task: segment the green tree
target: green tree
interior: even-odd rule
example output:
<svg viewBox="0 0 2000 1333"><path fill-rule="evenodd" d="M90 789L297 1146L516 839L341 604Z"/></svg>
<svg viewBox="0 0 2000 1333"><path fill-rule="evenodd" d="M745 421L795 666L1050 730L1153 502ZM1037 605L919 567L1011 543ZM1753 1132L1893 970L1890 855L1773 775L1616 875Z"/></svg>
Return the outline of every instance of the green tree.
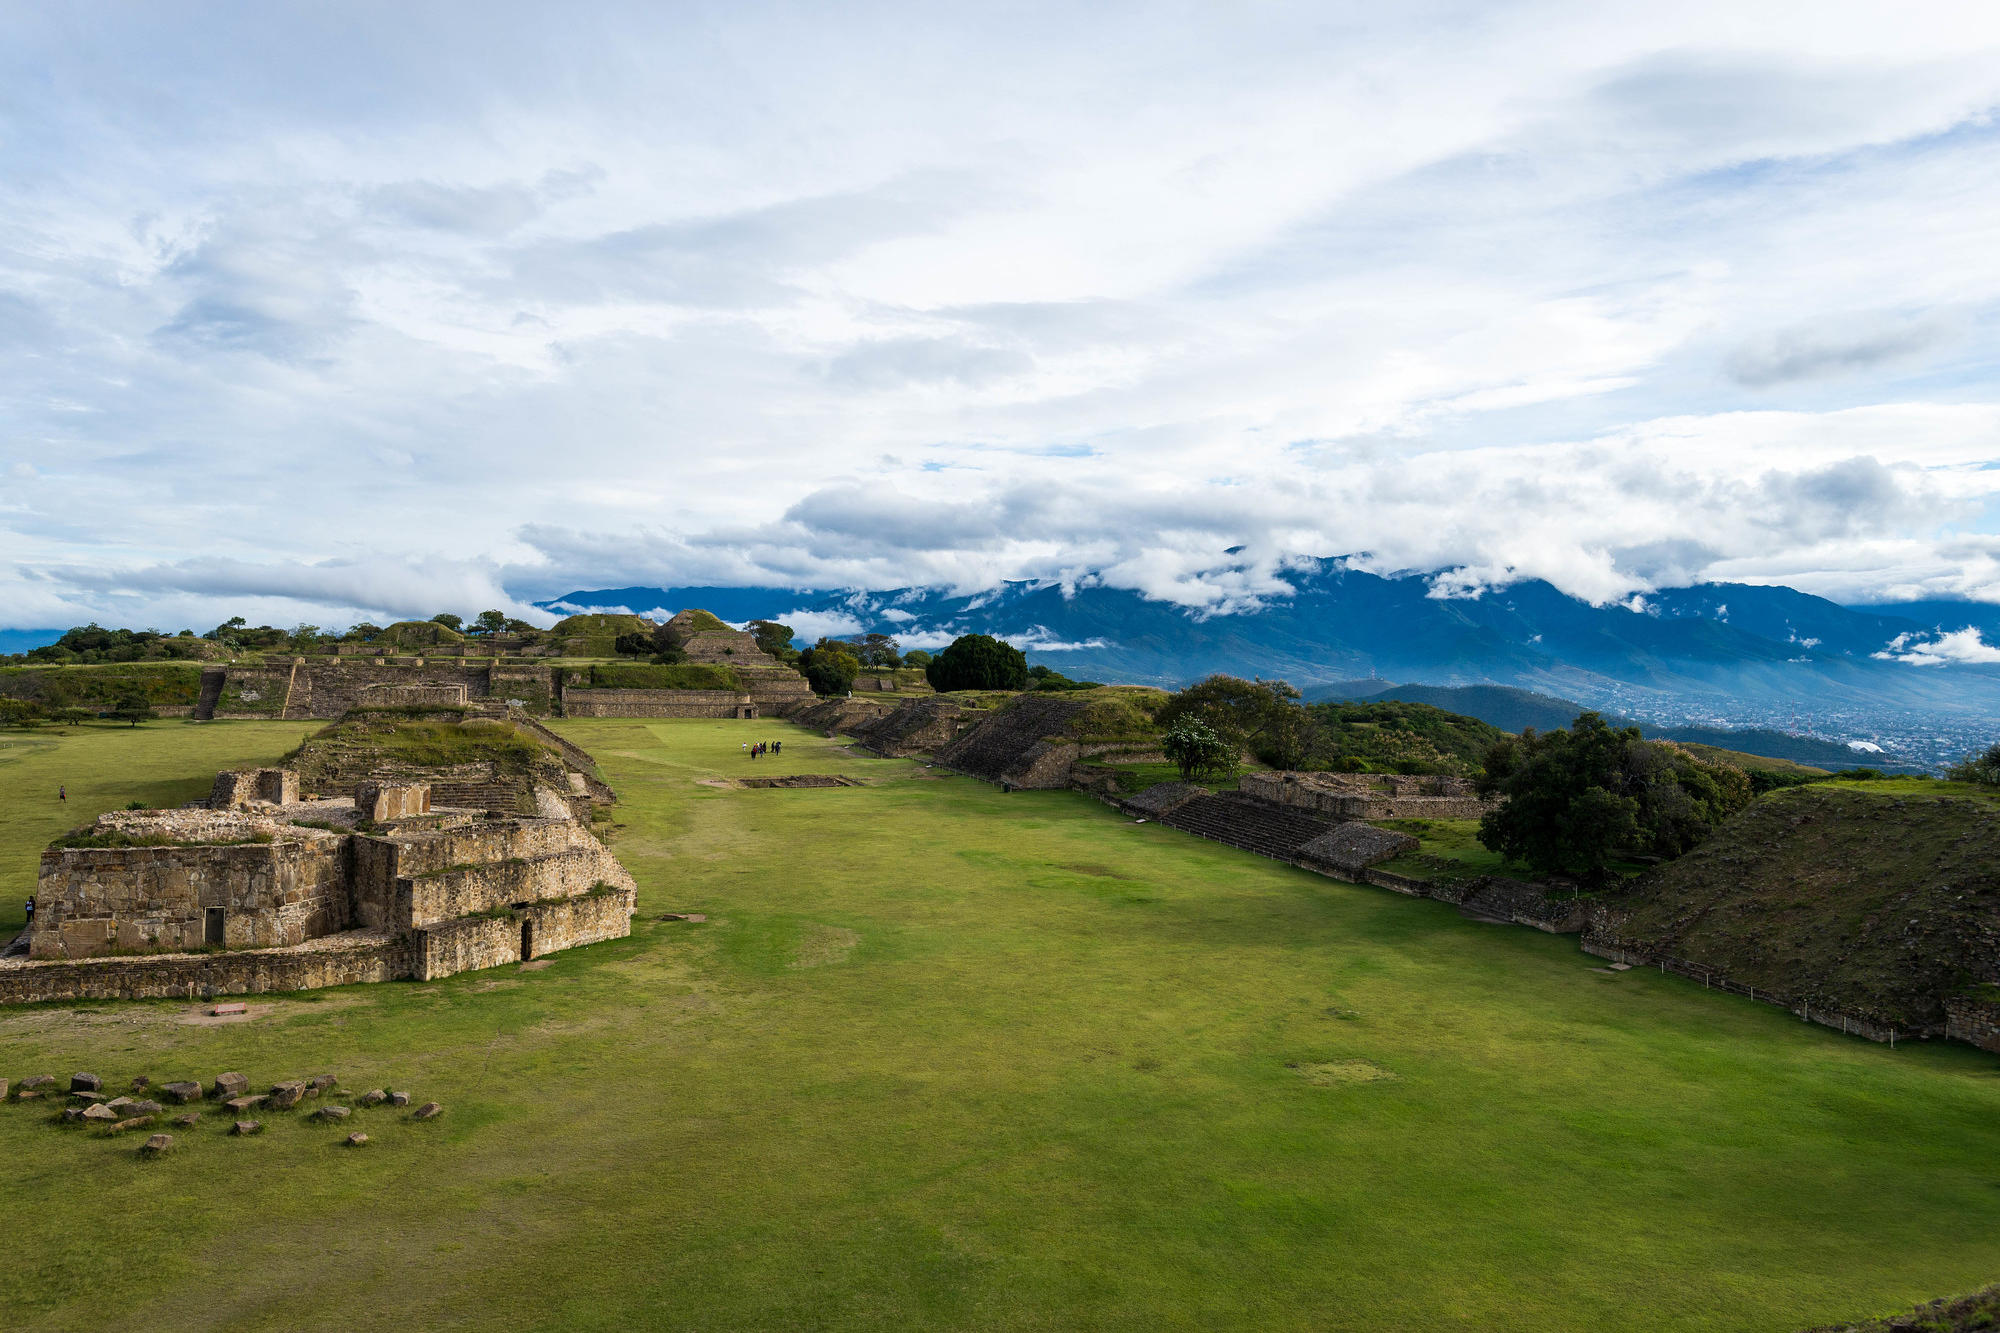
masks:
<svg viewBox="0 0 2000 1333"><path fill-rule="evenodd" d="M1167 727L1161 738L1161 749L1169 761L1175 764L1183 782L1191 782L1202 776L1227 774L1234 767L1235 751L1228 741L1206 722L1197 716L1183 715Z"/></svg>
<svg viewBox="0 0 2000 1333"><path fill-rule="evenodd" d="M155 715L152 706L144 695L135 691L122 695L115 707L111 711L111 716L118 720L126 721L135 728L140 722L153 719Z"/></svg>
<svg viewBox="0 0 2000 1333"><path fill-rule="evenodd" d="M1196 717L1206 723L1237 751L1248 748L1261 759L1282 768L1298 767L1319 745L1320 729L1315 719L1297 704L1300 692L1283 680L1247 680L1217 673L1170 696L1157 717L1162 726L1170 726L1181 717Z"/></svg>
<svg viewBox="0 0 2000 1333"><path fill-rule="evenodd" d="M1950 780L1990 786L2000 786L2000 743L1995 743L1982 752L1965 756L1961 761L1947 768L1945 776Z"/></svg>
<svg viewBox="0 0 2000 1333"><path fill-rule="evenodd" d="M842 696L848 693L861 667L860 661L851 653L832 648L816 647L807 655L802 655L801 661L805 676L814 692L824 697Z"/></svg>
<svg viewBox="0 0 2000 1333"><path fill-rule="evenodd" d="M509 619L504 612L496 609L489 609L480 613L472 625L468 627L468 632L484 635L491 635L503 632L508 628Z"/></svg>
<svg viewBox="0 0 2000 1333"><path fill-rule="evenodd" d="M1679 855L1696 845L1714 825L1748 803L1751 793L1749 778L1731 765L1704 762L1671 744L1643 741L1637 728L1613 729L1597 713L1584 713L1568 729L1539 733L1532 730L1493 743L1478 781L1482 794L1502 797L1502 804L1481 819L1479 842L1537 871L1600 878L1619 854Z"/></svg>
<svg viewBox="0 0 2000 1333"><path fill-rule="evenodd" d="M773 658L790 663L798 660L799 652L791 646L797 634L792 627L775 621L761 619L750 621L748 628L760 650Z"/></svg>
<svg viewBox="0 0 2000 1333"><path fill-rule="evenodd" d="M462 617L449 613L440 613L430 618L431 622L441 625L453 631L460 631L464 623Z"/></svg>
<svg viewBox="0 0 2000 1333"><path fill-rule="evenodd" d="M1012 645L984 634L972 634L959 637L925 666L926 678L934 690L941 692L984 689L1022 690L1026 687L1028 671L1025 655Z"/></svg>
<svg viewBox="0 0 2000 1333"><path fill-rule="evenodd" d="M654 634L642 631L620 634L614 641L614 651L620 655L639 656L651 656L656 650Z"/></svg>
<svg viewBox="0 0 2000 1333"><path fill-rule="evenodd" d="M927 668L933 659L932 655L926 650L916 649L903 655L903 663L905 667L922 669Z"/></svg>

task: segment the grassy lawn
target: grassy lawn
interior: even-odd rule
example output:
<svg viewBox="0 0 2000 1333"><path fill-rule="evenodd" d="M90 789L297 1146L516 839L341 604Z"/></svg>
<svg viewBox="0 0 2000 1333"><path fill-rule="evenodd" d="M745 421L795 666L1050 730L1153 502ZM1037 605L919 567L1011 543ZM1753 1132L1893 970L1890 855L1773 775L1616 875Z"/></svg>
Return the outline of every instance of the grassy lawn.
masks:
<svg viewBox="0 0 2000 1333"><path fill-rule="evenodd" d="M400 1087L449 1107L431 1124L357 1110L368 1148L337 1147L346 1131L274 1114L261 1138L227 1139L215 1114L157 1163L21 1105L0 1106L8 1243L0 1274L0 1326L297 1328L842 1329L1786 1330L1975 1287L2000 1274L2000 1083L1994 1058L1958 1048L1880 1048L1657 973L1599 973L1571 940L1469 923L1444 906L1323 879L1058 793L1013 793L875 758L779 723L606 720L561 723L621 792L617 848L642 885L634 938L557 956L550 966L259 1000L255 1022L201 1027L189 1002L99 1003L0 1012L0 1075L92 1069L113 1085L243 1070L258 1084L333 1070L349 1089ZM232 744L236 762L289 749L303 723L79 732L0 761L1 810L38 802L59 775L120 806L130 773L164 785L176 742L195 790ZM704 778L846 772L866 787L726 790ZM9 875L41 836L5 825ZM742 741L780 738L786 754L750 761Z"/></svg>
<svg viewBox="0 0 2000 1333"><path fill-rule="evenodd" d="M130 727L111 723L87 723L76 727L0 731L0 940L11 939L24 923L24 901L34 890L39 852L55 837L106 810L121 809L136 800L148 806L168 807L207 796L217 770L270 763L324 723L304 722L242 722L197 724L171 718ZM58 802L58 788L67 786L68 801Z"/></svg>

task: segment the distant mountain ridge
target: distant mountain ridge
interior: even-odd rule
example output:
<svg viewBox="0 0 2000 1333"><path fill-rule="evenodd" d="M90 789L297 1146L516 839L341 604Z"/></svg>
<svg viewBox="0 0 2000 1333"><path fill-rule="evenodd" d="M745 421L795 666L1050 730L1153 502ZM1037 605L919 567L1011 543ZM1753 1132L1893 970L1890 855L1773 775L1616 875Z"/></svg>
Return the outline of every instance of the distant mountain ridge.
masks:
<svg viewBox="0 0 2000 1333"><path fill-rule="evenodd" d="M1624 605L1592 606L1540 581L1523 582L1473 598L1440 598L1424 576L1380 577L1327 558L1292 573L1293 594L1244 613L1204 615L1127 590L1014 583L969 597L921 587L882 592L712 587L583 589L543 605L555 607L624 606L637 611L701 606L735 622L758 616L840 617L858 629L932 640L974 630L998 634L1026 647L1031 657L1074 676L1172 687L1213 672L1284 678L1303 688L1367 678L1442 685L1506 685L1580 701L1602 710L1656 712L1669 703L1693 714L1745 719L1802 701L1816 708L1897 709L1978 718L2000 716L2000 668L1987 664L1917 665L1876 656L1947 631L2000 624L2000 609L1969 603L1930 603L1852 608L1785 587L1714 583L1660 591Z"/></svg>

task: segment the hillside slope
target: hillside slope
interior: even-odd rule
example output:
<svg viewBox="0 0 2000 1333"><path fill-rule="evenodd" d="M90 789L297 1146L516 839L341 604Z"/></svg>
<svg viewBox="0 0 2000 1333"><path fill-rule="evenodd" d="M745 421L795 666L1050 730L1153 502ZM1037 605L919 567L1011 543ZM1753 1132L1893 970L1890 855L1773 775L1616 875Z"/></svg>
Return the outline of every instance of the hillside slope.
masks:
<svg viewBox="0 0 2000 1333"><path fill-rule="evenodd" d="M2000 980L2000 803L1967 787L1938 783L1939 795L1879 794L1833 783L1790 789L1763 798L1727 822L1696 850L1640 878L1606 905L1602 936L1636 952L1680 958L1745 984L1906 1028L1943 1024L1945 999L1974 981Z"/></svg>

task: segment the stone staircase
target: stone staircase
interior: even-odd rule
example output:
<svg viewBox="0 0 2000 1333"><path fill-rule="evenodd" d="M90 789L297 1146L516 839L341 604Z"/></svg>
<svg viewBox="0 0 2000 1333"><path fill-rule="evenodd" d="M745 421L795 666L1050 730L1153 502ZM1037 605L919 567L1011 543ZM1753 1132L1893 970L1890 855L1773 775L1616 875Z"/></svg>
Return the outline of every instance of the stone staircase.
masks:
<svg viewBox="0 0 2000 1333"><path fill-rule="evenodd" d="M1331 823L1275 807L1233 794L1197 797L1169 811L1159 821L1169 826L1254 853L1288 862L1296 861L1299 847L1331 831Z"/></svg>
<svg viewBox="0 0 2000 1333"><path fill-rule="evenodd" d="M228 676L224 669L212 667L202 671L198 698L191 716L196 720L212 720L216 707L220 700Z"/></svg>
<svg viewBox="0 0 2000 1333"><path fill-rule="evenodd" d="M18 957L24 957L28 954L30 946L30 932L24 929L3 949L0 949L0 959L6 959Z"/></svg>

